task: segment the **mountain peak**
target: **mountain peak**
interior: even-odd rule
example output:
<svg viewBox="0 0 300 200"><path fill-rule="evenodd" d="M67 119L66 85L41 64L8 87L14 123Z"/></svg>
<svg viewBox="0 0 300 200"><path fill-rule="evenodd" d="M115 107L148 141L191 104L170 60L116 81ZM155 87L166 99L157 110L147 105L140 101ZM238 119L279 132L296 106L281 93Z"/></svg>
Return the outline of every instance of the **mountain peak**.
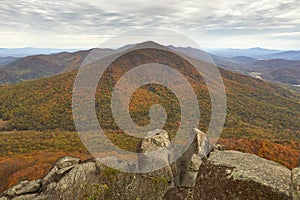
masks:
<svg viewBox="0 0 300 200"><path fill-rule="evenodd" d="M266 49L259 47L253 47L248 49L255 50L266 50Z"/></svg>
<svg viewBox="0 0 300 200"><path fill-rule="evenodd" d="M165 48L164 46L160 44L153 41L147 41L137 44L138 47L149 48Z"/></svg>

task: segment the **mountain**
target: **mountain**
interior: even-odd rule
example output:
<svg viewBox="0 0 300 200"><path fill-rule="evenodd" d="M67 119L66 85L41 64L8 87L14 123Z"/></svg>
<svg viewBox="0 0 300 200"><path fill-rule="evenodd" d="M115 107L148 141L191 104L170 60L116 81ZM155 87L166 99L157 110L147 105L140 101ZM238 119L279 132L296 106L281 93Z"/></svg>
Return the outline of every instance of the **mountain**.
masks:
<svg viewBox="0 0 300 200"><path fill-rule="evenodd" d="M79 50L77 49L64 49L46 48L39 48L27 47L25 48L0 48L0 57L9 57L7 56L16 57L23 57L32 55L43 54L50 54L62 52L74 52Z"/></svg>
<svg viewBox="0 0 300 200"><path fill-rule="evenodd" d="M13 61L17 59L18 58L9 56L7 57L0 57L0 69L3 65L4 67L7 63L8 64Z"/></svg>
<svg viewBox="0 0 300 200"><path fill-rule="evenodd" d="M219 66L220 66L225 69L227 69L231 71L239 72L240 70L241 64L236 61L233 59L223 57L212 54L200 49L189 47L183 47L167 46L172 50L181 53L195 59L200 60L206 61L211 63L212 62Z"/></svg>
<svg viewBox="0 0 300 200"><path fill-rule="evenodd" d="M105 49L93 49L89 50L80 51L72 53L65 52L48 55L39 55L29 56L24 58L20 58L1 67L0 70L0 85L11 84L22 82L27 80L31 80L36 79L53 76L62 73L68 72L79 68L81 64L85 58L91 51L99 53L104 54L111 52L113 50Z"/></svg>
<svg viewBox="0 0 300 200"><path fill-rule="evenodd" d="M247 65L252 64L258 61L256 60L258 59L251 58L253 57L241 56L235 56L237 57L232 57L231 60L243 65Z"/></svg>
<svg viewBox="0 0 300 200"><path fill-rule="evenodd" d="M220 69L227 92L227 117L222 136L225 139L244 138L242 142L231 143L225 140L233 148L241 150L250 147L245 145L250 144L252 140L256 140L255 144L260 144L269 150L274 149L271 158L290 167L296 165L295 158L300 155L299 148L299 131L300 103L299 96L283 88L261 80ZM15 85L0 86L0 116L6 123L2 130L26 130L43 131L59 129L63 131L75 131L72 115L72 98L73 84L78 71L74 70L70 72L39 80L29 81ZM98 88L95 96L99 122L103 128L111 134L118 133L114 138L116 143L126 143L126 148L133 150L136 139L123 134L113 120L110 103L112 90L120 77L135 66L147 63L159 63L171 66L185 76L197 94L201 111L200 127L203 131L207 130L210 119L211 103L209 93L204 81L192 67L178 55L158 49L148 48L128 53L117 60L107 69L98 84ZM180 109L177 99L171 91L158 85L149 84L137 90L131 98L130 108L132 119L140 125L149 124L148 110L152 104L160 104L165 107L169 118L164 127L171 135L176 132L180 119ZM99 61L95 61L92 65L97 66ZM200 66L208 64L204 62L200 62ZM287 146L285 150L282 146L283 143ZM252 149L255 153L259 150Z"/></svg>
<svg viewBox="0 0 300 200"><path fill-rule="evenodd" d="M270 60L261 60L248 65L245 69L244 73L259 73L259 76L266 80L278 82L291 84L294 85L299 85L300 83L300 61L294 61L278 59L274 59Z"/></svg>
<svg viewBox="0 0 300 200"><path fill-rule="evenodd" d="M252 48L248 49L210 49L208 50L209 52L218 56L230 58L237 57L251 57L257 59L263 60L276 59L295 60L300 60L300 51L288 51L276 50L272 50L260 48Z"/></svg>
<svg viewBox="0 0 300 200"><path fill-rule="evenodd" d="M300 61L295 61L279 59L263 60L258 60L254 58L245 56L237 56L229 58L213 55L215 54L209 54L204 51L198 49L187 47L189 48L176 47L170 46L171 49L197 59L202 60L205 58L207 59L207 55L209 55L214 63L219 66L227 70L243 74L252 76L258 78L274 82L287 83L293 85L299 85L300 79Z"/></svg>
<svg viewBox="0 0 300 200"><path fill-rule="evenodd" d="M266 57L269 59L279 59L294 60L300 60L300 51L287 51L283 52L272 54Z"/></svg>
<svg viewBox="0 0 300 200"><path fill-rule="evenodd" d="M168 48L174 51L181 53L185 55L187 55L192 58L196 58L194 59L205 61L205 59L208 59L208 56L212 56L214 55L210 54L203 50L195 48L189 47L176 47L171 45L169 46L168 47ZM206 60L206 62L210 62L212 60Z"/></svg>
<svg viewBox="0 0 300 200"><path fill-rule="evenodd" d="M209 52L218 56L226 57L230 58L238 56L241 56L252 57L256 59L259 59L267 55L278 53L282 52L283 51L276 50L262 49L264 48L255 47L257 48L243 49L213 49L209 50Z"/></svg>
<svg viewBox="0 0 300 200"><path fill-rule="evenodd" d="M24 58L20 58L4 66L0 70L0 85L8 84L12 84L22 82L26 80L30 80L35 79L52 76L58 74L62 72L67 68L73 69L74 68L78 68L81 63L85 57L88 53L88 51L80 51L82 52L70 53L62 53L50 55L41 55L29 56Z"/></svg>
<svg viewBox="0 0 300 200"><path fill-rule="evenodd" d="M298 60L275 59L259 60L251 57L243 56L236 56L228 58L212 54L208 54L217 65L227 70L244 74L252 76L274 82L287 83L293 85L300 85L300 61ZM197 59L202 59L203 55L208 55L204 51L196 49L190 48L184 48L172 47L173 50L186 54ZM255 48L256 52L270 53L270 51L266 51L263 49ZM264 56L257 56L258 58L263 57L273 57L268 54ZM241 53L236 50L230 52L239 54ZM276 54L271 54L275 57L281 53ZM286 55L283 52L282 55Z"/></svg>
<svg viewBox="0 0 300 200"><path fill-rule="evenodd" d="M42 78L56 75L62 73L71 71L78 68L84 59L91 51L105 55L115 51L110 49L92 49L90 50L80 51L72 53L65 52L48 55L36 55L18 59L11 57L3 58L2 65L0 57L0 85L12 84L34 79ZM167 46L172 50L182 53L198 60L208 61L212 61L224 69L264 79L269 81L273 81L297 85L299 84L299 61L295 61L279 59L263 60L258 60L254 58L245 56L236 56L229 58L211 54L199 49L189 47L185 48L181 47ZM251 51L269 53L273 50L268 50L257 48L252 49ZM121 51L133 47L133 45L127 45L117 50ZM237 50L231 49L232 51L239 51Z"/></svg>

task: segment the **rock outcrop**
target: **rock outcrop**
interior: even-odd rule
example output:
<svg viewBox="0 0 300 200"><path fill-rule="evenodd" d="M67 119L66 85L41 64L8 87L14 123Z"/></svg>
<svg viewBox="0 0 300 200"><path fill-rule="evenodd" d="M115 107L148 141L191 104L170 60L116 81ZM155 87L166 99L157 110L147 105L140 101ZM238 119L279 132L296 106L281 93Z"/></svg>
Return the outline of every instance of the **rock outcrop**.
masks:
<svg viewBox="0 0 300 200"><path fill-rule="evenodd" d="M93 159L81 163L78 158L66 157L57 161L55 165L45 177L39 180L29 181L24 181L9 189L0 195L0 200L38 200L61 199L61 200L92 199L161 199L167 189L171 187L170 181L165 174L160 176L141 174L130 174L121 172L104 166L100 163Z"/></svg>
<svg viewBox="0 0 300 200"><path fill-rule="evenodd" d="M198 173L198 170L202 162L203 161L201 160L206 158L210 151L210 147L208 139L205 133L197 129L194 129L194 132L195 136L194 140L190 146L187 150L175 163L175 173L174 171L175 177L175 186L178 187L194 187L196 182L196 178Z"/></svg>
<svg viewBox="0 0 300 200"><path fill-rule="evenodd" d="M222 199L226 200L237 199L259 199L280 200L291 199L290 195L291 171L285 167L281 165L271 161L263 159L255 155L234 151L221 151L212 153L208 159L202 163L198 174L194 197L196 199Z"/></svg>
<svg viewBox="0 0 300 200"><path fill-rule="evenodd" d="M223 146L217 144L212 148L205 134L196 128L194 131L196 137L185 153L174 163L170 163L170 154L167 150L165 154L161 154L158 160L167 163L167 167L145 174L139 174L125 173L107 167L93 159L82 162L78 159L73 157L65 157L58 160L54 166L44 178L32 181L24 181L9 189L0 195L0 200L19 200L78 199L138 199L193 200L222 199L226 200L239 199L247 199L283 200L287 199L292 200L299 200L300 195L299 190L300 186L300 168L295 168L293 172L281 165L271 161L266 160L254 155L235 151L225 151ZM147 153L161 148L166 149L172 144L167 132L163 130L156 130L149 133L149 137L142 140L138 147L138 152ZM148 160L146 156L138 159L138 166L146 167L154 160ZM214 152L209 152L211 148Z"/></svg>
<svg viewBox="0 0 300 200"><path fill-rule="evenodd" d="M53 167L45 177L39 180L22 182L6 191L0 196L0 200L20 199L24 200L29 199L35 200L58 199L78 199L91 198L91 195L96 195L103 199L162 199L166 191L171 188L184 186L193 188L195 183L199 167L202 161L200 157L206 157L206 147L199 146L208 143L206 135L199 130L195 130L196 137L191 146L179 160L174 163L170 164L170 156L168 152L164 154L159 155L159 162L166 162L167 167L145 174L131 174L125 173L109 168L94 160L90 160L83 162L76 158L70 157L65 157L58 160ZM149 137L142 140L138 147L138 152L143 153L147 153L162 148L170 147L171 142L168 133L163 130L156 130L149 133ZM151 166L153 160L147 160L147 157L140 157L137 165L143 167Z"/></svg>
<svg viewBox="0 0 300 200"><path fill-rule="evenodd" d="M197 129L194 129L195 136L193 141L187 150L175 163L171 163L170 159L173 155L168 152L166 148L168 148L171 144L169 136L167 132L163 130L158 129L149 133L149 137L143 139L138 147L137 151L141 153L148 153L162 148L166 149L161 154L157 156L155 160L152 160L146 157L142 156L139 159L139 167L150 167L157 162L164 163L169 166L159 171L163 170L163 174L171 174L172 184L176 187L194 187L196 180L197 174L203 158L206 158L210 150L209 142L206 134L201 131Z"/></svg>
<svg viewBox="0 0 300 200"><path fill-rule="evenodd" d="M171 142L168 133L164 130L158 129L148 133L149 137L144 138L140 143L138 146L137 151L139 153L148 153L153 152L157 150L161 150L161 152L160 153L155 155L155 159L151 157L142 155L143 156L139 156L138 161L138 166L140 171L153 171L153 166L157 165L158 166L162 165L165 166L170 166L165 168L168 168L163 170L166 170L172 174L172 172L170 164L169 153L167 149L170 146Z"/></svg>

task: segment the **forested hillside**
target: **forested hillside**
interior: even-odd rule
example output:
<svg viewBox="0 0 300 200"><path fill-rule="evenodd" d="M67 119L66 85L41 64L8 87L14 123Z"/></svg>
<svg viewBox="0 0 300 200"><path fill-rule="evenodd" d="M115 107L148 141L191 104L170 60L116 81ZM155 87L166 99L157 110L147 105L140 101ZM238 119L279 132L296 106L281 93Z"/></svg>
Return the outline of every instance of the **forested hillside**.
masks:
<svg viewBox="0 0 300 200"><path fill-rule="evenodd" d="M300 155L300 101L299 97L285 89L260 80L220 69L226 89L227 97L227 118L220 142L228 148L254 153L261 156L278 162L291 168L297 165L297 159ZM0 86L0 128L4 131L1 135L2 160L25 156L32 156L38 152L48 149L47 145L39 139L40 135L46 134L52 146L49 151L56 151L62 154L83 153L85 157L89 157L75 133L72 112L72 90L77 71L70 72L39 80L29 81L15 85ZM114 86L121 76L127 71L137 65L159 61L180 71L188 80L197 94L201 111L200 129L206 132L210 119L210 100L207 88L202 78L186 61L174 54L162 50L152 49L145 49L132 52L118 59L107 69L98 86L95 105L101 125L111 140L125 149L134 151L139 140L123 134L114 123L110 108L111 93ZM138 89L131 98L130 111L135 122L142 126L149 123L148 111L151 105L158 103L165 107L168 115L167 123L164 128L172 135L176 133L180 120L180 113L178 101L170 90L161 86L151 84ZM18 140L18 148L13 148L8 141L14 138ZM71 133L70 141L63 136L58 136ZM49 134L50 130L55 130L55 134ZM23 138L20 134L29 135ZM30 174L24 172L28 178ZM25 149L31 149L30 153ZM37 163L40 158L36 158ZM19 141L20 137L24 139Z"/></svg>

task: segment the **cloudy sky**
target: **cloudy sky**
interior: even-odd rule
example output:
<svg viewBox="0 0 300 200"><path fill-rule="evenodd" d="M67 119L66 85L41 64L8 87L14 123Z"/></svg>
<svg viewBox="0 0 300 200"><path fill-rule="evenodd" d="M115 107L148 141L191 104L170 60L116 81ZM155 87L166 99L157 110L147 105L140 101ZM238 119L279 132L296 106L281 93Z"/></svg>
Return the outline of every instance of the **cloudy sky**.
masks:
<svg viewBox="0 0 300 200"><path fill-rule="evenodd" d="M5 1L1 0L0 5L0 47L29 47L80 48L96 47L103 41L113 37L125 31L154 27L172 30L191 38L204 48L223 48L227 47L238 48L260 47L276 49L300 49L300 0L258 0L254 1L244 0L237 0L233 1L223 0L131 0L63 0L53 1L31 0L15 0Z"/></svg>

